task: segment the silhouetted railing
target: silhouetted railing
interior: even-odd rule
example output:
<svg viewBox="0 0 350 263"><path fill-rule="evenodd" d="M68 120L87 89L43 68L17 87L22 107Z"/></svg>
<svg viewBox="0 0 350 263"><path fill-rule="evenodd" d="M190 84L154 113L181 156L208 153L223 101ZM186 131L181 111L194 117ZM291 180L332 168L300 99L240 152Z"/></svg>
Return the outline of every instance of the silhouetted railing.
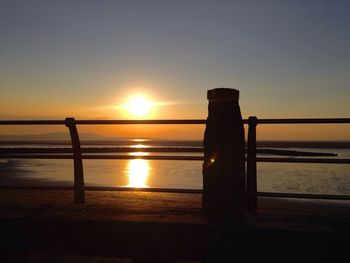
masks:
<svg viewBox="0 0 350 263"><path fill-rule="evenodd" d="M247 182L248 204L248 210L251 212L257 212L257 208L258 196L270 197L291 198L319 199L340 200L350 200L350 195L338 195L316 194L288 193L264 192L257 192L257 162L302 163L313 163L336 164L350 164L350 159L313 158L287 158L271 157L267 158L263 157L257 157L256 136L256 128L258 124L350 124L350 118L317 118L285 119L259 119L254 116L248 118L247 122L249 127L248 130L247 153Z"/></svg>
<svg viewBox="0 0 350 263"><path fill-rule="evenodd" d="M148 124L167 125L171 124L180 125L193 125L206 124L206 120L197 119L183 120L76 120L72 118L68 118L65 120L4 120L0 121L0 125L66 125L70 131L72 147L71 151L57 153L53 152L39 152L13 153L4 153L0 154L0 158L53 159L70 159L74 160L74 186L8 186L4 185L0 186L1 189L22 189L51 190L74 190L74 201L82 204L85 200L84 191L136 191L159 192L184 193L201 193L203 190L195 189L152 188L112 187L99 187L85 186L82 159L131 159L140 158L150 160L181 160L202 161L205 159L201 156L173 155L158 155L142 156L107 154L90 154L86 155L86 149L81 147L76 125L144 125ZM247 164L247 185L248 207L250 212L257 212L257 197L304 198L344 200L350 200L350 195L334 195L312 194L286 193L264 192L257 192L257 171L256 162L263 162L309 163L350 164L350 159L312 158L301 158L257 157L256 136L256 128L258 124L339 124L350 123L350 118L304 119L258 119L254 116L242 121L248 125L247 156L246 160ZM144 151L159 152L182 152L190 153L203 151L203 149L184 148L179 150L168 148L145 148ZM139 150L124 148L117 152L130 152Z"/></svg>
<svg viewBox="0 0 350 263"><path fill-rule="evenodd" d="M206 124L206 120L200 120L196 119L188 120L76 120L73 118L67 118L63 120L6 120L0 121L0 125L65 125L69 130L71 138L72 148L72 154L34 154L30 153L24 154L1 154L0 158L51 159L74 159L74 187L70 187L22 186L0 186L0 188L13 189L74 189L74 201L77 203L85 203L85 190L135 190L137 188L121 187L86 187L84 184L84 177L82 159L133 159L140 158L140 156L124 155L83 155L77 130L76 125L143 125L147 124L168 125L183 125ZM151 156L142 156L142 159L153 160L198 160L202 161L204 157L196 156L175 156L153 155ZM138 190L146 191L190 193L198 193L202 191L195 189L190 190L186 189L156 188L143 188Z"/></svg>

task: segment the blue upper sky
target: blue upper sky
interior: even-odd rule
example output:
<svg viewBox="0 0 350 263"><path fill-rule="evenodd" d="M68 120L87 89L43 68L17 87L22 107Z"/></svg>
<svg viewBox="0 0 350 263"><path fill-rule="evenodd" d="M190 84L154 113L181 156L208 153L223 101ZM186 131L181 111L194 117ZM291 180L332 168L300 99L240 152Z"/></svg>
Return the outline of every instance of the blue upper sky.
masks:
<svg viewBox="0 0 350 263"><path fill-rule="evenodd" d="M118 113L111 117L103 106L123 104L123 98L134 92L145 92L157 100L166 102L167 108L158 112L157 118L193 118L206 116L206 90L217 87L231 87L241 91L241 107L244 116L255 115L262 117L349 117L350 107L350 1L182 1L154 1L148 0L132 1L32 1L0 0L0 87L1 93L0 118L60 118L70 114L83 117L119 118Z"/></svg>

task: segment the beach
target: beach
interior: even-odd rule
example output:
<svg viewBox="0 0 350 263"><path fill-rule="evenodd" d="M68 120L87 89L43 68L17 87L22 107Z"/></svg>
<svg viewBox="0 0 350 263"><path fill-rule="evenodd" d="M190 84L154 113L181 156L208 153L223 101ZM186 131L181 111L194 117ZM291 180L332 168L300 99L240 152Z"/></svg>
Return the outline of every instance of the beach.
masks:
<svg viewBox="0 0 350 263"><path fill-rule="evenodd" d="M350 245L350 202L342 201L262 197L258 197L258 213L247 213L245 219L221 224L209 222L204 218L202 210L202 196L198 191L202 189L202 162L191 161L148 160L142 157L155 154L162 155L165 147L172 147L176 155L182 155L182 148L193 149L190 155L202 156L197 143L174 141L165 145L158 142L139 144L129 140L130 160L83 160L85 186L135 187L140 191L85 191L85 204L75 204L72 190L0 190L0 227L4 236L0 252L10 260L38 262L66 260L70 262L110 262L144 262L147 258L158 261L223 262L219 259L237 259L241 262L256 262L263 258L263 262L298 262L306 258L309 262L324 260L342 262L349 258ZM346 195L350 193L349 164L304 164L258 163L258 191L290 193L331 194ZM0 160L0 184L4 186L43 187L73 186L73 162L69 160L52 160L11 158ZM273 147L263 149L257 154L274 156L285 155L289 158L317 157L348 158L350 154L349 149L317 148L294 148L287 144L283 148ZM43 147L38 144L28 146L19 144L11 150L18 154L22 151L50 152L55 151L66 152L64 144L48 144ZM103 144L103 147L89 144L86 148L84 154L95 151L99 154L118 153L124 145ZM146 192L148 187L162 187L197 190L197 194ZM288 257L292 250L294 256Z"/></svg>
<svg viewBox="0 0 350 263"><path fill-rule="evenodd" d="M217 226L208 223L201 214L201 194L148 193L142 192L86 192L86 204L74 204L72 191L37 191L1 190L0 195L0 220L3 233L8 233L7 240L3 238L2 249L7 248L16 242L24 242L28 247L10 247L13 251L17 249L25 254L56 253L63 255L76 254L83 256L110 256L120 258L145 257L174 258L185 260L204 260L211 256L206 251L210 245L208 239L213 231L217 233ZM287 250L276 251L276 241L280 239L288 243L291 249L296 246L295 254L300 254L308 245L312 251L321 243L324 250L313 256L320 259L323 254L330 258L341 251L340 257L349 258L349 248L350 202L319 201L267 198L259 198L259 214L248 214L246 220L234 223L232 231L239 231L239 236L246 235L253 239L252 251L259 251L264 247L267 258L273 258ZM109 239L125 244L119 247L111 246ZM310 239L317 243L313 244L304 243ZM146 251L140 248L144 245L150 249ZM77 237L85 237L84 241ZM27 245L27 239L32 240ZM17 232L22 228L24 232ZM17 234L11 235L14 230Z"/></svg>

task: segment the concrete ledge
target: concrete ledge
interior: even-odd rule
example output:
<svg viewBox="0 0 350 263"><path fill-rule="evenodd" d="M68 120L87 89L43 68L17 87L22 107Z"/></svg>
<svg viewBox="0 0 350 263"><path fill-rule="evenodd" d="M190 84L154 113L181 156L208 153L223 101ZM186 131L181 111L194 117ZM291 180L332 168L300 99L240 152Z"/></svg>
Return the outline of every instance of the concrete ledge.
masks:
<svg viewBox="0 0 350 263"><path fill-rule="evenodd" d="M110 257L156 260L189 260L221 262L225 260L237 260L241 262L296 262L308 260L312 262L347 262L350 258L350 217L347 203L327 203L304 202L304 209L299 201L269 199L265 198L260 200L260 215L251 215L245 220L222 225L208 224L202 217L200 208L201 196L188 194L169 194L121 192L87 192L85 205L76 205L72 203L73 196L71 192L44 191L16 191L9 190L0 192L0 233L2 233L0 248L0 255L38 253Z"/></svg>

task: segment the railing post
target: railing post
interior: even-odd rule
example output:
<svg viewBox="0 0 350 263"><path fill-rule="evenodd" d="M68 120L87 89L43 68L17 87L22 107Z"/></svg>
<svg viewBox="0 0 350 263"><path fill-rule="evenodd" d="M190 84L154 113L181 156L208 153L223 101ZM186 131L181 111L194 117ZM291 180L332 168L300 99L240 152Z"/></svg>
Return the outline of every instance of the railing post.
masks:
<svg viewBox="0 0 350 263"><path fill-rule="evenodd" d="M245 151L244 128L238 101L239 97L239 91L234 89L219 88L210 90L207 95L209 100L207 124L204 136L203 191L202 202L202 206L205 217L210 221L215 222L225 222L245 218L246 200L245 177Z"/></svg>
<svg viewBox="0 0 350 263"><path fill-rule="evenodd" d="M74 160L74 189L75 187L74 194L74 202L77 203L83 204L85 202L84 183L83 167L81 155L81 149L79 137L74 118L66 118L65 120L65 124L69 129L72 145L73 154Z"/></svg>
<svg viewBox="0 0 350 263"><path fill-rule="evenodd" d="M257 119L254 115L248 118L248 126L249 124L248 132L248 136L247 159L247 182L248 202L248 211L253 213L257 213L257 176L256 153L256 133Z"/></svg>

